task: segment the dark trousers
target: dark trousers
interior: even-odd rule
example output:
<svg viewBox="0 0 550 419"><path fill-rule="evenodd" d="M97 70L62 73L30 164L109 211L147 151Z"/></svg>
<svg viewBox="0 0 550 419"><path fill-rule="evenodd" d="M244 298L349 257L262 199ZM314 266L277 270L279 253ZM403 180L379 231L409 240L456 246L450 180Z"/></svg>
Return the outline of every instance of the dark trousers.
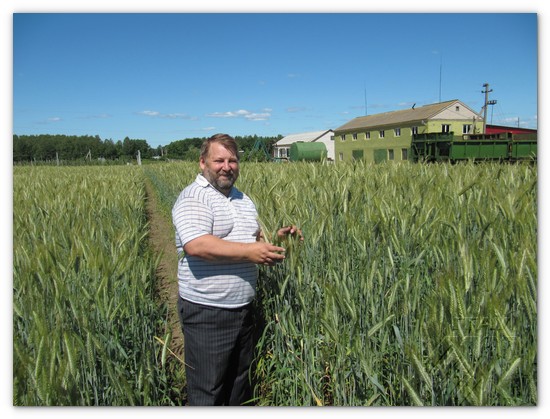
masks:
<svg viewBox="0 0 550 419"><path fill-rule="evenodd" d="M253 355L253 303L239 309L225 309L192 303L179 297L178 302L178 310L184 336L184 351L188 401L190 406L241 405L249 403L252 396L252 390L249 375L249 370Z"/></svg>

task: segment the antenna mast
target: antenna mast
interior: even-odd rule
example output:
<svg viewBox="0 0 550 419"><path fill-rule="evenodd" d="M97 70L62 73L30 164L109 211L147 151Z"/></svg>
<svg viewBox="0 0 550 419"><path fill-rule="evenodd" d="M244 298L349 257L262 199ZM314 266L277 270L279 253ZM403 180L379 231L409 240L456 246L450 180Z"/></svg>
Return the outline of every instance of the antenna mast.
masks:
<svg viewBox="0 0 550 419"><path fill-rule="evenodd" d="M364 94L365 110L365 116L369 115L368 114L367 107L367 99L366 86L365 86L364 90Z"/></svg>
<svg viewBox="0 0 550 419"><path fill-rule="evenodd" d="M439 80L439 103L441 103L441 93L442 75L442 53L440 56L440 63Z"/></svg>
<svg viewBox="0 0 550 419"><path fill-rule="evenodd" d="M487 133L486 132L486 128L487 110L489 93L493 91L492 89L489 89L489 84L484 82L483 87L486 89L480 93L485 93L485 99L483 109L483 134Z"/></svg>

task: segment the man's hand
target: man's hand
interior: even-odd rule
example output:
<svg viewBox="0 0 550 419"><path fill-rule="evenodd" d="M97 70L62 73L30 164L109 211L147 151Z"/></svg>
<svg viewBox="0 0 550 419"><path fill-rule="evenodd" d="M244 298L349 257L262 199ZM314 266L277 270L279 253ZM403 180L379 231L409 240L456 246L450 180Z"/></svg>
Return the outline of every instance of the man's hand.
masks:
<svg viewBox="0 0 550 419"><path fill-rule="evenodd" d="M304 238L303 239L302 231L298 229L295 225L290 225L292 226L284 227L282 228L277 231L277 237L280 239L284 239L290 236L297 237L299 237L301 242L303 242Z"/></svg>
<svg viewBox="0 0 550 419"><path fill-rule="evenodd" d="M281 247L270 244L270 243L258 241L252 244L249 244L250 248L248 252L248 258L251 262L268 266L272 266L283 261L285 258L285 254L284 256L285 249Z"/></svg>

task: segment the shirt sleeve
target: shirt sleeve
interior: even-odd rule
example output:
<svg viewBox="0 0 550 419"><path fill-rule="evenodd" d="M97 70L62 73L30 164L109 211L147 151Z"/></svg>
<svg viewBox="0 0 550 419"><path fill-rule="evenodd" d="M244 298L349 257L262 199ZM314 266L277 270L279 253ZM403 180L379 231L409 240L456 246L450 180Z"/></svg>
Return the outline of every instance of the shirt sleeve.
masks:
<svg viewBox="0 0 550 419"><path fill-rule="evenodd" d="M213 234L213 215L211 209L206 205L193 197L181 197L174 206L172 211L173 221L176 230L176 234L179 238L182 249L190 241L201 236L209 234Z"/></svg>

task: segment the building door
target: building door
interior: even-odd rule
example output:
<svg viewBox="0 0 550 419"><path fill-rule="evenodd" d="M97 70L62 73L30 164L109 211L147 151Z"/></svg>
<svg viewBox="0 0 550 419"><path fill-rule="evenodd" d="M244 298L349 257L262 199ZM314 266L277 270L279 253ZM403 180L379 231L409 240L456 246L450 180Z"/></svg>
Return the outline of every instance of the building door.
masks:
<svg viewBox="0 0 550 419"><path fill-rule="evenodd" d="M354 161L361 160L362 160L364 155L364 151L362 150L352 150L352 158Z"/></svg>
<svg viewBox="0 0 550 419"><path fill-rule="evenodd" d="M374 159L375 163L379 163L383 162L387 160L387 149L375 149L374 152Z"/></svg>

